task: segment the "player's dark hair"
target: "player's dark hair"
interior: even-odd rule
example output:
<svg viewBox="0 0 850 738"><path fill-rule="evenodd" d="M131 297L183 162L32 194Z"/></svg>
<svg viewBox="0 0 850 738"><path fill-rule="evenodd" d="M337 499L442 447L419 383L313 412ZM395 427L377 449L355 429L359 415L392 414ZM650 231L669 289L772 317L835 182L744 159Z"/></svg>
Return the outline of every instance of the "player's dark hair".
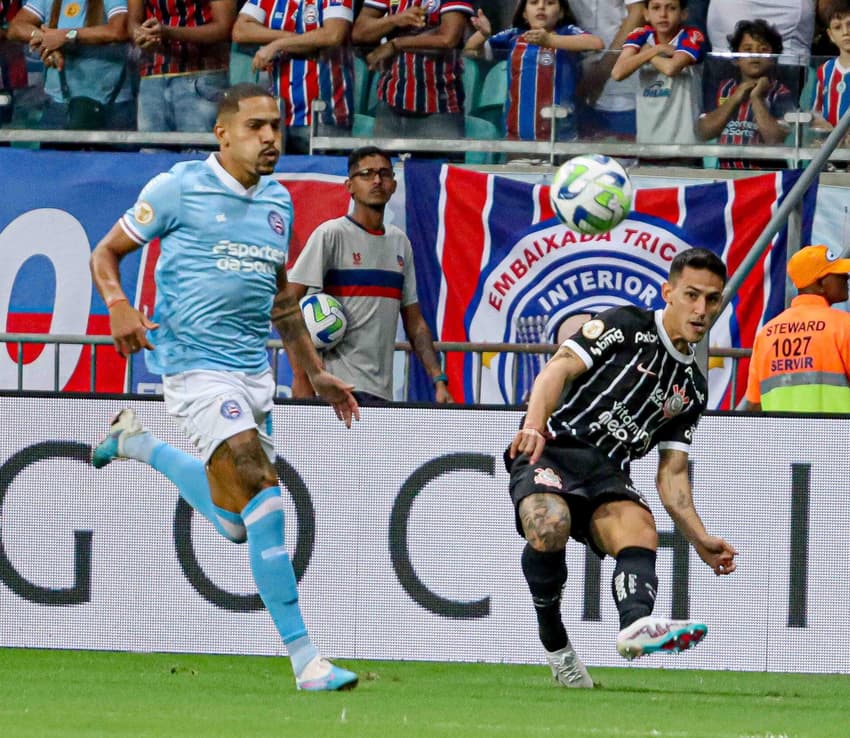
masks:
<svg viewBox="0 0 850 738"><path fill-rule="evenodd" d="M672 283L680 276L686 267L707 270L720 277L725 286L727 279L727 273L726 266L716 254L707 249L697 247L687 249L676 255L671 263L669 273L669 279Z"/></svg>
<svg viewBox="0 0 850 738"><path fill-rule="evenodd" d="M378 147L372 145L368 145L355 149L350 152L348 159L348 171L350 174L359 169L360 162L364 159L371 156L379 156L385 158L390 165L392 164L392 159L389 153Z"/></svg>
<svg viewBox="0 0 850 738"><path fill-rule="evenodd" d="M242 100L259 97L269 97L274 99L267 88L255 83L237 83L223 91L219 96L217 110L217 119L222 116L237 113L239 109L239 104Z"/></svg>
<svg viewBox="0 0 850 738"><path fill-rule="evenodd" d="M732 34L726 36L731 52L737 52L743 40L744 35L748 34L754 39L766 42L771 48L771 54L781 54L783 50L783 43L781 35L775 26L764 19L758 18L753 20L745 19L738 21Z"/></svg>
<svg viewBox="0 0 850 738"><path fill-rule="evenodd" d="M528 0L519 0L512 22L512 27L522 30L530 30L530 25L524 15ZM568 4L567 0L558 0L562 16L558 24L560 26L570 24L576 25L576 21Z"/></svg>

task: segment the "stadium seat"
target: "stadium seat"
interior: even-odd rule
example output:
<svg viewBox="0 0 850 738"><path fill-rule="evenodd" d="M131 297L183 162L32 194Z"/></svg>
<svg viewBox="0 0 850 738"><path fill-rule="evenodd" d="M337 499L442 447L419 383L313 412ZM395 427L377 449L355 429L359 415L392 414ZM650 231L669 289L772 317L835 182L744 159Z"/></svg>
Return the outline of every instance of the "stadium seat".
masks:
<svg viewBox="0 0 850 738"><path fill-rule="evenodd" d="M471 115L478 105L480 97L483 80L483 76L482 69L478 60L470 58L466 58L462 61L464 65L462 79L465 96L464 110L467 115Z"/></svg>
<svg viewBox="0 0 850 738"><path fill-rule="evenodd" d="M357 137L371 137L373 132L375 121L375 117L360 113L355 113L352 131L352 136Z"/></svg>
<svg viewBox="0 0 850 738"><path fill-rule="evenodd" d="M494 124L487 120L473 116L465 116L465 136L470 139L497 140L502 138L500 130ZM465 164L496 164L503 163L504 156L497 153L477 152L469 152L465 154Z"/></svg>
<svg viewBox="0 0 850 738"><path fill-rule="evenodd" d="M377 104L377 86L379 75L369 69L364 58L354 55L354 96L355 112L373 117Z"/></svg>
<svg viewBox="0 0 850 738"><path fill-rule="evenodd" d="M258 75L252 68L252 61L258 47L257 45L246 45L233 42L231 48L229 66L229 83L232 85L245 82L257 83Z"/></svg>
<svg viewBox="0 0 850 738"><path fill-rule="evenodd" d="M473 115L478 118L483 118L496 126L500 132L503 128L504 108L508 93L507 84L507 61L502 60L496 63L489 71L483 81L478 103L472 110Z"/></svg>

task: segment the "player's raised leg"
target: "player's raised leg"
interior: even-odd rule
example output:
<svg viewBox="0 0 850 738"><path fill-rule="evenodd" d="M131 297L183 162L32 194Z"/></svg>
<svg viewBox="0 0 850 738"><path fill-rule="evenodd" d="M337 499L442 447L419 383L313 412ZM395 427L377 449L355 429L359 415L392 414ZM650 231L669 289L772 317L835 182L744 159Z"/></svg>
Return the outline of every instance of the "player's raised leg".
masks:
<svg viewBox="0 0 850 738"><path fill-rule="evenodd" d="M92 451L91 460L94 468L102 468L113 461L132 459L148 464L175 484L181 497L194 509L210 521L222 536L236 543L243 543L246 539L245 527L239 515L216 506L212 501L205 466L200 460L173 447L160 440L144 427L132 408L124 408L115 416L105 437Z"/></svg>
<svg viewBox="0 0 850 738"><path fill-rule="evenodd" d="M674 653L691 648L700 642L707 632L705 624L687 620L673 620L652 615L655 603L658 585L656 570L657 534L652 513L645 507L631 500L620 500L601 505L592 517L594 534L604 550L615 552L616 563L612 580L612 593L619 613L620 629L616 644L619 654L629 660L654 653Z"/></svg>

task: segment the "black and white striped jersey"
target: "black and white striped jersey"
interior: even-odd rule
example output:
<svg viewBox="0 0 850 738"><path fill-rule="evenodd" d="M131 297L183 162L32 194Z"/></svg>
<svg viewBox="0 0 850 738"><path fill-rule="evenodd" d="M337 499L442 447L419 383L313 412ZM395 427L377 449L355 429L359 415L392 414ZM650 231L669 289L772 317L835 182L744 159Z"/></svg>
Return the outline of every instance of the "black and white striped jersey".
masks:
<svg viewBox="0 0 850 738"><path fill-rule="evenodd" d="M694 353L683 354L674 347L662 324L662 312L627 306L606 311L585 323L579 332L563 343L583 360L589 370L564 388L561 405L550 417L549 428L557 438L569 436L596 447L608 455L614 465L628 472L630 460L644 456L656 444L660 449L677 449L688 452L700 415L706 407L707 381L694 360Z"/></svg>

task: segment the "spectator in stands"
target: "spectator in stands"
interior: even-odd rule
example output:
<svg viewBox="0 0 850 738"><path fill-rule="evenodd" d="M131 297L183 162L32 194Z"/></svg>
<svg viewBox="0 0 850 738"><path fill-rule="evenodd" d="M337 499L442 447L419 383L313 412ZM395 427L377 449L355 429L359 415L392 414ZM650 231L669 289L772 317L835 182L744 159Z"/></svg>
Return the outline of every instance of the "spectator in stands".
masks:
<svg viewBox="0 0 850 738"><path fill-rule="evenodd" d="M365 0L363 9L355 21L352 35L354 44L381 44L366 56L369 68L383 70L378 83L378 102L374 131L375 136L458 139L464 137L464 91L462 83L462 48L465 31L474 9L470 0Z"/></svg>
<svg viewBox="0 0 850 738"><path fill-rule="evenodd" d="M228 84L228 62L231 30L236 9L232 0L127 0L131 38L142 53L138 99L138 130L143 131L209 131L214 126L218 99Z"/></svg>
<svg viewBox="0 0 850 738"><path fill-rule="evenodd" d="M125 0L91 0L85 4L84 14L77 0L27 0L9 28L10 39L29 43L30 48L40 55L46 69L44 85L46 95L40 126L46 129L130 130L135 128L135 105L133 97L131 74L128 68L128 14Z"/></svg>
<svg viewBox="0 0 850 738"><path fill-rule="evenodd" d="M576 138L575 92L579 74L579 61L577 52L602 49L604 44L601 38L587 33L576 26L566 0L520 0L513 19L513 27L494 35L490 21L480 8L472 22L477 31L467 40L465 51L470 52L484 48L486 57L492 56L492 50L509 53L507 76L508 99L505 104L505 127L509 140L550 140L552 120L541 115L542 108L556 105L566 108L568 114L557 126L557 140L572 140Z"/></svg>
<svg viewBox="0 0 850 738"><path fill-rule="evenodd" d="M713 52L725 52L730 51L729 41L738 22L746 19L763 18L776 27L783 41L784 51L788 64L805 65L809 60L814 29L815 7L813 0L710 0L707 15L707 34Z"/></svg>
<svg viewBox="0 0 850 738"><path fill-rule="evenodd" d="M847 89L850 69L850 3L836 3L829 8L827 19L827 33L831 41L838 49L839 53L837 58L830 59L818 67L816 80L811 107L814 118L812 126L816 130L827 131L832 129L850 105L850 90Z"/></svg>
<svg viewBox="0 0 850 738"><path fill-rule="evenodd" d="M7 38L7 27L20 9L20 0L0 0L0 127L7 125L11 122L13 115L14 100L16 91L27 87L27 77L26 64L23 45Z"/></svg>
<svg viewBox="0 0 850 738"><path fill-rule="evenodd" d="M790 307L767 323L756 336L750 363L745 409L770 411L850 413L850 313L829 306L848 300L848 273L850 269L850 259L839 258L824 245L806 246L789 259L787 273L799 291Z"/></svg>
<svg viewBox="0 0 850 738"><path fill-rule="evenodd" d="M790 128L784 120L785 113L795 110L796 103L790 90L775 78L776 59L768 55L778 56L783 51L782 39L776 28L762 19L739 21L729 42L732 52L754 55L735 60L739 76L721 81L716 96L716 108L700 117L697 123L697 135L703 140L718 138L719 144L782 144ZM761 168L759 160L727 160L720 161L721 168L753 169ZM783 168L784 161L769 166Z"/></svg>
<svg viewBox="0 0 850 738"><path fill-rule="evenodd" d="M233 39L240 43L262 44L254 56L253 69L271 71L274 92L279 102L285 128L285 148L287 153L308 154L313 101L322 100L326 106L320 117L324 135L349 135L354 119L354 97L353 60L350 43L353 14L353 0L322 0L318 4L304 0L289 0L285 14L277 13L278 0L249 0L241 9L233 30Z"/></svg>
<svg viewBox="0 0 850 738"><path fill-rule="evenodd" d="M634 140L636 128L635 114L636 82L631 78L618 83L611 79L611 72L624 42L630 32L644 23L645 2L641 0L570 0L569 4L578 26L590 33L600 37L607 46L603 53L586 57L582 65L582 78L578 87L578 100L579 134L582 139L599 139L612 137L622 140Z"/></svg>
<svg viewBox="0 0 850 738"><path fill-rule="evenodd" d="M623 80L638 71L639 77L639 89L637 99L637 140L641 143L668 143L688 144L696 142L695 123L700 111L701 101L701 74L697 63L704 57L705 39L700 30L682 24L687 15L686 0L649 0L645 13L647 25L630 33L623 45L623 49L612 70L612 79Z"/></svg>

